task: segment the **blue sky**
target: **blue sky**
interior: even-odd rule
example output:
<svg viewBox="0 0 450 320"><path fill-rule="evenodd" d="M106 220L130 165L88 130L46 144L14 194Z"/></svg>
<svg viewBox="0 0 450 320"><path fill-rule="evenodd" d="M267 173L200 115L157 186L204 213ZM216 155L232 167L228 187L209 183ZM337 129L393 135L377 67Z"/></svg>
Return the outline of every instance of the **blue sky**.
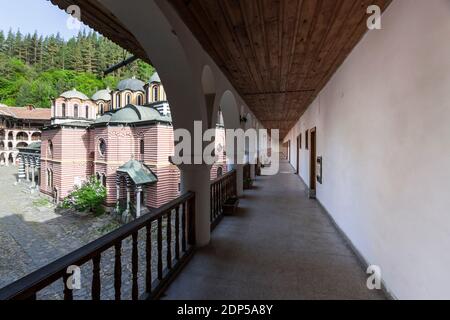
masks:
<svg viewBox="0 0 450 320"><path fill-rule="evenodd" d="M6 34L11 27L14 32L18 29L24 34L37 32L41 35L46 35L55 34L59 31L63 38L68 39L78 33L78 30L72 30L67 27L67 21L69 16L64 12L47 0L0 0L0 29ZM89 28L83 25L84 29L89 30Z"/></svg>

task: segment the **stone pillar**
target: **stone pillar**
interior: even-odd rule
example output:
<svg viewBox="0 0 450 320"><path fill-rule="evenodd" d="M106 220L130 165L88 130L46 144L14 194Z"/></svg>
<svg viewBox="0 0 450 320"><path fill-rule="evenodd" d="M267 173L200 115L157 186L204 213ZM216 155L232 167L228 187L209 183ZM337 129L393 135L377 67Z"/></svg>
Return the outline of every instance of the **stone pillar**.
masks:
<svg viewBox="0 0 450 320"><path fill-rule="evenodd" d="M136 218L140 217L141 211L141 200L142 186L138 185L140 186L136 186Z"/></svg>
<svg viewBox="0 0 450 320"><path fill-rule="evenodd" d="M126 193L127 191L126 200L126 210L130 211L131 193L131 182L129 178L127 176L126 181Z"/></svg>
<svg viewBox="0 0 450 320"><path fill-rule="evenodd" d="M36 167L36 186L38 186L39 188L40 182L40 157L37 156L35 159Z"/></svg>
<svg viewBox="0 0 450 320"><path fill-rule="evenodd" d="M120 177L118 174L116 177L116 207L119 208L120 204Z"/></svg>
<svg viewBox="0 0 450 320"><path fill-rule="evenodd" d="M28 157L25 157L25 167L26 179L27 183L29 180L29 176L30 170L29 165L29 161Z"/></svg>
<svg viewBox="0 0 450 320"><path fill-rule="evenodd" d="M19 157L19 161L18 178L18 182L21 182L24 178L25 180L25 166L24 162L23 157L21 154Z"/></svg>
<svg viewBox="0 0 450 320"><path fill-rule="evenodd" d="M35 163L34 158L31 158L31 185L34 189L35 185Z"/></svg>
<svg viewBox="0 0 450 320"><path fill-rule="evenodd" d="M181 192L183 194L189 191L195 192L196 197L195 204L195 218L196 240L196 246L206 246L210 241L210 172L211 166L206 164L196 165L190 165L184 164L179 166L181 173Z"/></svg>

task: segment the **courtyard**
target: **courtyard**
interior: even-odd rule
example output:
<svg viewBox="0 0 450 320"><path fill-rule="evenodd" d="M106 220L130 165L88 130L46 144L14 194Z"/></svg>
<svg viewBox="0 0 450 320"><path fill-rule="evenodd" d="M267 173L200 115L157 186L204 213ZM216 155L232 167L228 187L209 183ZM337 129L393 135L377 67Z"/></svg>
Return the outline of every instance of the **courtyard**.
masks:
<svg viewBox="0 0 450 320"><path fill-rule="evenodd" d="M16 183L16 167L0 167L0 184L1 188L0 197L0 257L0 287L3 287L24 276L82 246L117 228L119 224L109 215L97 217L90 215L83 216L75 213L59 213L51 202L40 196L37 190L32 193L28 185Z"/></svg>

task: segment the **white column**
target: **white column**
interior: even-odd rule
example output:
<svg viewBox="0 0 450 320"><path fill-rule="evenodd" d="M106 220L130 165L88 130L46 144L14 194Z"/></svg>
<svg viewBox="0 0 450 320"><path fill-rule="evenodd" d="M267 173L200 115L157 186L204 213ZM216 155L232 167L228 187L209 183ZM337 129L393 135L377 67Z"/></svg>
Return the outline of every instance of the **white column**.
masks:
<svg viewBox="0 0 450 320"><path fill-rule="evenodd" d="M131 193L130 187L131 189L131 183L128 177L127 176L126 183L126 188L127 196L126 194L127 199L125 200L127 200L126 205L126 210L128 210L129 212L130 208Z"/></svg>
<svg viewBox="0 0 450 320"><path fill-rule="evenodd" d="M116 207L119 208L120 204L120 176L117 176L116 179Z"/></svg>
<svg viewBox="0 0 450 320"><path fill-rule="evenodd" d="M204 164L199 165L183 165L179 166L181 173L181 192L183 194L189 191L195 192L196 197L195 202L195 219L196 241L196 246L206 246L210 241L210 170L211 166Z"/></svg>
<svg viewBox="0 0 450 320"><path fill-rule="evenodd" d="M34 187L35 187L35 163L34 158L31 158L31 186Z"/></svg>
<svg viewBox="0 0 450 320"><path fill-rule="evenodd" d="M137 186L136 189L136 218L140 217L141 209L141 198L142 186Z"/></svg>

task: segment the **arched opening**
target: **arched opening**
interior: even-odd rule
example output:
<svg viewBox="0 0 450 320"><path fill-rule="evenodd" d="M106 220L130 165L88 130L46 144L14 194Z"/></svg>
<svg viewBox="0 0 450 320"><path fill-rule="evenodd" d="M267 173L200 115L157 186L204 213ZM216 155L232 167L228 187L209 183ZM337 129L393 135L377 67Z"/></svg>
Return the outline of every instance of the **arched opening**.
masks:
<svg viewBox="0 0 450 320"><path fill-rule="evenodd" d="M13 142L8 142L8 148L9 150L13 149Z"/></svg>
<svg viewBox="0 0 450 320"><path fill-rule="evenodd" d="M106 147L107 149L106 143L104 139L99 139L98 144L98 151L100 156L103 157L106 155Z"/></svg>
<svg viewBox="0 0 450 320"><path fill-rule="evenodd" d="M145 147L145 143L143 138L142 140L141 138L139 147L140 153L140 160L143 161L144 159Z"/></svg>
<svg viewBox="0 0 450 320"><path fill-rule="evenodd" d="M137 97L137 105L143 105L143 96L142 94L138 94Z"/></svg>
<svg viewBox="0 0 450 320"><path fill-rule="evenodd" d="M116 109L121 107L121 98L119 93L117 93L116 96Z"/></svg>
<svg viewBox="0 0 450 320"><path fill-rule="evenodd" d="M126 105L131 104L131 94L127 93L129 94L126 94L126 104L128 104Z"/></svg>
<svg viewBox="0 0 450 320"><path fill-rule="evenodd" d="M88 119L89 119L89 107L87 104L85 107L85 118Z"/></svg>
<svg viewBox="0 0 450 320"><path fill-rule="evenodd" d="M61 114L63 118L66 117L66 104L64 103L63 102L61 110Z"/></svg>
<svg viewBox="0 0 450 320"><path fill-rule="evenodd" d="M6 153L1 153L0 156L0 165L5 165L6 163Z"/></svg>
<svg viewBox="0 0 450 320"><path fill-rule="evenodd" d="M106 188L107 184L106 183L106 175L103 173L101 176L101 181L102 185Z"/></svg>
<svg viewBox="0 0 450 320"><path fill-rule="evenodd" d="M51 140L48 140L47 152L47 156L48 158L52 158L53 156L53 144Z"/></svg>
<svg viewBox="0 0 450 320"><path fill-rule="evenodd" d="M100 103L99 108L99 115L102 115L104 112L104 104L102 103Z"/></svg>
<svg viewBox="0 0 450 320"><path fill-rule="evenodd" d="M32 141L40 141L41 139L41 133L37 132L36 132L32 134Z"/></svg>
<svg viewBox="0 0 450 320"><path fill-rule="evenodd" d="M29 145L25 142L19 142L16 146L16 148L24 148L28 146Z"/></svg>
<svg viewBox="0 0 450 320"><path fill-rule="evenodd" d="M79 116L79 112L78 105L74 105L74 118L76 118L76 120Z"/></svg>
<svg viewBox="0 0 450 320"><path fill-rule="evenodd" d="M4 129L0 129L0 141L6 140L5 139L5 130Z"/></svg>
<svg viewBox="0 0 450 320"><path fill-rule="evenodd" d="M160 86L156 85L152 87L154 88L152 90L153 94L153 102L155 102L159 101L159 87Z"/></svg>
<svg viewBox="0 0 450 320"><path fill-rule="evenodd" d="M25 132L19 132L18 134L17 132L16 139L18 141L27 141L28 139L28 134Z"/></svg>
<svg viewBox="0 0 450 320"><path fill-rule="evenodd" d="M15 164L14 163L14 157L12 153L10 153L8 157L8 163L11 165Z"/></svg>
<svg viewBox="0 0 450 320"><path fill-rule="evenodd" d="M14 140L13 132L9 132L8 136L8 140Z"/></svg>
<svg viewBox="0 0 450 320"><path fill-rule="evenodd" d="M215 123L214 124L215 117L213 116L215 99L216 95L216 88L214 75L210 67L207 65L203 67L202 76L201 82L207 110L209 123L208 122L208 127L210 128L214 127Z"/></svg>

